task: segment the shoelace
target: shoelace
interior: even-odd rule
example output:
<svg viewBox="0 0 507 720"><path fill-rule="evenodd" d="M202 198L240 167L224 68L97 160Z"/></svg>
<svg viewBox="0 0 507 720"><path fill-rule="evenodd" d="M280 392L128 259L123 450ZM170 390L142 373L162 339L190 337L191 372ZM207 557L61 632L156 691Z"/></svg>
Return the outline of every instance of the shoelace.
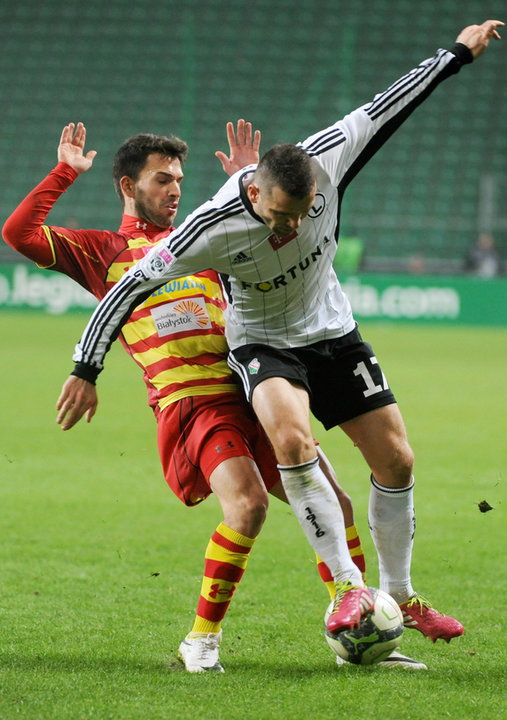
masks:
<svg viewBox="0 0 507 720"><path fill-rule="evenodd" d="M336 594L333 605L333 612L335 612L339 606L343 598L344 594L348 591L353 589L357 589L357 586L353 585L349 579L347 581L336 583Z"/></svg>
<svg viewBox="0 0 507 720"><path fill-rule="evenodd" d="M413 607L416 603L421 611L425 608L432 609L432 604L421 595L417 595L412 598L406 603L406 609Z"/></svg>
<svg viewBox="0 0 507 720"><path fill-rule="evenodd" d="M206 659L209 651L216 650L218 646L218 642L217 638L207 635L209 636L203 637L198 639L197 647L198 651L198 660Z"/></svg>

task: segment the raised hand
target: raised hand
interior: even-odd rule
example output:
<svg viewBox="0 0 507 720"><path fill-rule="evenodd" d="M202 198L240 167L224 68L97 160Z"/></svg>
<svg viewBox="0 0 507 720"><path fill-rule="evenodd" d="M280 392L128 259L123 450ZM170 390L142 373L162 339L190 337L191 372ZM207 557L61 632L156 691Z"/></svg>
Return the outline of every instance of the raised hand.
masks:
<svg viewBox="0 0 507 720"><path fill-rule="evenodd" d="M61 426L63 430L67 430L71 428L86 414L86 419L89 423L96 411L98 400L95 386L87 381L71 375L64 384L56 406L58 413L56 421Z"/></svg>
<svg viewBox="0 0 507 720"><path fill-rule="evenodd" d="M496 28L505 26L504 22L497 20L488 20L480 25L472 25L464 28L458 36L456 41L465 44L470 50L474 58L479 57L485 51L489 44L490 38L502 39Z"/></svg>
<svg viewBox="0 0 507 720"><path fill-rule="evenodd" d="M229 157L222 151L215 152L215 156L220 160L223 170L229 175L233 174L244 167L250 164L256 164L259 160L259 150L261 139L261 132L257 129L252 135L252 123L242 119L237 120L237 127L235 132L233 122L228 122L226 126L226 130L229 147Z"/></svg>
<svg viewBox="0 0 507 720"><path fill-rule="evenodd" d="M63 128L60 139L57 152L58 161L68 163L79 175L90 169L97 153L93 149L84 154L84 149L86 138L86 129L82 122L78 122L77 125L70 123Z"/></svg>

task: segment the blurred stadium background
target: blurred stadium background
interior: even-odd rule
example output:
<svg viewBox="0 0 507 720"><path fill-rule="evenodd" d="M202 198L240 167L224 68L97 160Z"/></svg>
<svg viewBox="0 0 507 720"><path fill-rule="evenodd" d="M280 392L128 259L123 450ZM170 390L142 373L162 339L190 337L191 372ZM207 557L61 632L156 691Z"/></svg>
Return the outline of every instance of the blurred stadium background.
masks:
<svg viewBox="0 0 507 720"><path fill-rule="evenodd" d="M390 323L368 328L368 337L382 357L405 413L419 465L417 577L446 612L456 609L468 628L461 644L430 646L422 637L411 637L406 651L432 665L428 683L414 683L413 678L347 674L338 685L319 659L321 610L310 608L316 573L301 574L309 549L287 510L273 503L242 598L228 621L226 658L231 668L219 683L206 684L206 702L215 717L270 718L300 716L301 707L311 707L315 718L336 715L336 687L343 717L455 718L500 717L505 651L499 613L491 617L491 576L498 596L506 596L496 558L504 524L505 358L507 351L507 277L483 279L463 274L467 250L481 232L490 232L507 261L507 29L481 60L438 88L352 183L345 197L342 235L359 239L364 250L360 272L348 275L347 290L359 320L388 319ZM70 365L71 348L83 326L83 318L64 311L94 305L92 298L66 277L37 269L0 242L0 303L2 402L0 417L0 504L2 508L2 614L9 626L0 654L0 718L53 718L201 718L202 696L184 674L166 673L187 622L191 622L208 531L219 510L211 499L190 515L161 481L152 422L143 387L125 353L113 349L101 388L101 408L91 426L56 436L54 403ZM506 3L499 0L203 0L19 0L0 3L1 72L0 223L56 163L56 149L63 124L81 119L88 128L88 148L99 151L92 170L80 178L49 215L51 224L116 229L121 211L110 177L113 154L126 137L139 132L175 133L188 141L191 149L179 219L214 192L225 178L213 152L225 146L225 121L246 117L263 130L263 148L279 141L298 141L367 101L440 47L450 47L462 27L491 18L507 20ZM354 495L360 531L374 578L377 573L365 515L368 487L359 453L339 435L322 433L322 444ZM299 608L306 597L296 635L288 608ZM497 510L482 515L476 507L484 498ZM391 320L429 322L428 327L391 324ZM471 323L471 327L433 327L439 322ZM271 623L265 623L261 607L269 607ZM63 315L44 317L29 308Z"/></svg>
<svg viewBox="0 0 507 720"><path fill-rule="evenodd" d="M99 151L93 170L77 182L51 213L50 223L80 227L116 228L120 209L109 178L112 156L125 137L138 132L173 133L187 139L191 150L179 219L211 195L224 179L213 150L225 147L224 122L245 116L263 131L263 148L279 141L296 142L367 101L439 47L450 47L459 31L468 24L505 16L505 2L445 0L415 4L409 0L312 0L190 0L128 3L123 0L46 0L21 0L0 6L2 129L0 136L0 167L4 179L0 201L0 218L2 222L28 190L54 165L60 128L68 122L82 120L88 128L88 148ZM345 199L341 235L360 239L363 271L444 274L464 273L466 253L481 232L491 233L502 256L507 259L507 111L505 39L491 48L476 66L445 82L354 180ZM21 259L6 246L1 246L0 262Z"/></svg>

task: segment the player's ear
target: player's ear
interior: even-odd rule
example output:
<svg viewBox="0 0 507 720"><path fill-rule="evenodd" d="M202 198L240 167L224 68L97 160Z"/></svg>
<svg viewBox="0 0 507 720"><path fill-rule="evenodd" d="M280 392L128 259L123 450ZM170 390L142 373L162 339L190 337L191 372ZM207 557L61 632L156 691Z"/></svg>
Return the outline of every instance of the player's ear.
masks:
<svg viewBox="0 0 507 720"><path fill-rule="evenodd" d="M251 203L255 203L258 201L259 195L259 191L260 193L258 186L256 185L253 182L248 185L247 190L247 194L249 199Z"/></svg>
<svg viewBox="0 0 507 720"><path fill-rule="evenodd" d="M120 180L120 187L124 196L126 197L133 198L135 193L135 183L133 179L128 176L123 176Z"/></svg>

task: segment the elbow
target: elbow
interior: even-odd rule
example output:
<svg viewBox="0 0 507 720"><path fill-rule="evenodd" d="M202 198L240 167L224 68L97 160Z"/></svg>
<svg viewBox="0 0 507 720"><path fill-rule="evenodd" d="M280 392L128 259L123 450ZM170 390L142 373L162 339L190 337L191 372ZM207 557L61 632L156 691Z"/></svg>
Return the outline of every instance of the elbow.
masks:
<svg viewBox="0 0 507 720"><path fill-rule="evenodd" d="M35 233L17 221L15 217L11 216L5 222L2 228L2 236L6 244L22 255L44 267L48 267L53 264L54 260L51 249L42 231Z"/></svg>
<svg viewBox="0 0 507 720"><path fill-rule="evenodd" d="M5 242L16 250L16 239L18 236L17 232L15 226L14 228L10 216L5 222L2 228L2 236Z"/></svg>
<svg viewBox="0 0 507 720"><path fill-rule="evenodd" d="M5 222L2 228L2 237L6 244L19 252L23 252L23 249L26 243L26 231L11 215Z"/></svg>

